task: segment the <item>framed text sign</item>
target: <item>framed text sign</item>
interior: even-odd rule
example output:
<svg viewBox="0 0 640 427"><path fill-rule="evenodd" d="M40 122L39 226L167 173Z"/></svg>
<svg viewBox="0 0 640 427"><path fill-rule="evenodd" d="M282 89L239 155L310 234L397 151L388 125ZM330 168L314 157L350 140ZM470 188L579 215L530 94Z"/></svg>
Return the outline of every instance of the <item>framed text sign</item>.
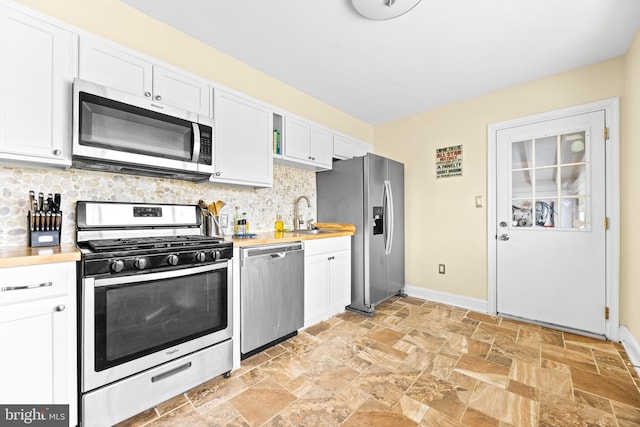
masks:
<svg viewBox="0 0 640 427"><path fill-rule="evenodd" d="M463 154L462 145L460 145L447 147L436 149L436 179L457 176L462 176L463 158Z"/></svg>

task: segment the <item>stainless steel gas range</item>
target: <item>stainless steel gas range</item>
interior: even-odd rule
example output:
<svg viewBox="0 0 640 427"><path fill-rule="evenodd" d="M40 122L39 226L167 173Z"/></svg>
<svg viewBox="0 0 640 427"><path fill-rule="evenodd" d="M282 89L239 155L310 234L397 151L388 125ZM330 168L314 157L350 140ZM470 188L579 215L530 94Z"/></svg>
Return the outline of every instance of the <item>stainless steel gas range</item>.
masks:
<svg viewBox="0 0 640 427"><path fill-rule="evenodd" d="M228 375L232 368L232 289L231 270L232 244L219 238L200 235L201 215L197 205L143 204L81 201L77 203L77 244L81 252L79 301L81 426L99 426L112 425L221 374Z"/></svg>

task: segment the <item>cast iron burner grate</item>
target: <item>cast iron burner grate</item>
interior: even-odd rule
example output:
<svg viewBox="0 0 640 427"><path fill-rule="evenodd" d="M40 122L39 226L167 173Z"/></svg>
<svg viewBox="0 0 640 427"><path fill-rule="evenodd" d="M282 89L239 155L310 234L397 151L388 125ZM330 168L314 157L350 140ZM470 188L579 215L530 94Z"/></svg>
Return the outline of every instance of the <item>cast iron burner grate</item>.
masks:
<svg viewBox="0 0 640 427"><path fill-rule="evenodd" d="M190 235L186 236L167 236L151 237L129 238L92 240L87 242L88 246L95 252L103 252L126 249L141 249L162 248L185 247L197 247L204 244L211 244L220 243L223 239L215 237L196 235Z"/></svg>

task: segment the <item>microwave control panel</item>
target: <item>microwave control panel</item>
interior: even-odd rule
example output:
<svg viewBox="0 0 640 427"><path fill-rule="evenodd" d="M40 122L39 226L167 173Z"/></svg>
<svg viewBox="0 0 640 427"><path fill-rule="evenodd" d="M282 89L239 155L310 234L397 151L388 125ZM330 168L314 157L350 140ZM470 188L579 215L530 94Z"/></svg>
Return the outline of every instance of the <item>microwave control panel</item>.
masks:
<svg viewBox="0 0 640 427"><path fill-rule="evenodd" d="M212 135L211 128L201 126L200 133L200 154L198 162L200 164L212 165L212 152L213 148L212 141Z"/></svg>

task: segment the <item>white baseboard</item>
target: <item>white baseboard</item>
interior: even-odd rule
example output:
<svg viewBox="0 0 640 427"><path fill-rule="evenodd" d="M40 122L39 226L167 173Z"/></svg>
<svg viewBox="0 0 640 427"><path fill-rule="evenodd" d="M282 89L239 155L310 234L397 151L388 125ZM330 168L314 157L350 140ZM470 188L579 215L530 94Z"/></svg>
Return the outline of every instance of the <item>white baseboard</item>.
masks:
<svg viewBox="0 0 640 427"><path fill-rule="evenodd" d="M404 289L407 295L414 297L441 303L459 307L484 313L487 313L488 307L487 301L448 293L440 292L413 286L405 285Z"/></svg>
<svg viewBox="0 0 640 427"><path fill-rule="evenodd" d="M640 376L640 344L627 327L621 324L620 328L620 341L625 349L630 359Z"/></svg>

